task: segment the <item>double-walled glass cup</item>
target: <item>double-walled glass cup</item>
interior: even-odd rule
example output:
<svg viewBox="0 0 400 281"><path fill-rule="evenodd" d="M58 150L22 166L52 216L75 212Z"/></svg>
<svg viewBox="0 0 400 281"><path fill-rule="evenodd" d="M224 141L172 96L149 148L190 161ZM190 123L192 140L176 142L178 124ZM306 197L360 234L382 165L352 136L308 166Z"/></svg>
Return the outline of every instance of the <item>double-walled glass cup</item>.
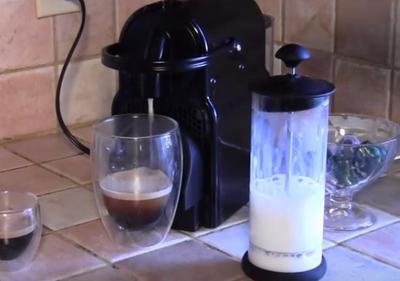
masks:
<svg viewBox="0 0 400 281"><path fill-rule="evenodd" d="M37 253L41 237L42 227L39 207L37 198L34 194L8 191L2 191L0 194L0 271L4 272L20 270L31 262Z"/></svg>
<svg viewBox="0 0 400 281"><path fill-rule="evenodd" d="M182 177L182 149L178 123L174 120L165 116L141 114L127 114L109 117L94 125L94 141L91 156L93 181L98 209L104 226L111 239L123 246L134 246L145 247L152 246L163 241L171 227L177 206Z"/></svg>

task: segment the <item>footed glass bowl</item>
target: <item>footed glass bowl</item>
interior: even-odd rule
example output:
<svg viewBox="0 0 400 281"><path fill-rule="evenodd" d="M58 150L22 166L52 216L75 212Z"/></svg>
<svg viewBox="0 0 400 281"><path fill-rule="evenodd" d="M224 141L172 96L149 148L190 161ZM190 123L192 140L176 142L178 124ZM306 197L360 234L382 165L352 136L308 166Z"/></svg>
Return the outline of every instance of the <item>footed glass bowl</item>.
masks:
<svg viewBox="0 0 400 281"><path fill-rule="evenodd" d="M383 118L344 114L330 115L329 122L329 130L326 183L327 197L325 209L325 219L324 224L325 228L333 230L355 230L365 228L373 225L375 221L375 217L363 207L351 201L354 194L358 191L382 175L390 166L398 151L398 140L400 129L399 125L393 122Z"/></svg>

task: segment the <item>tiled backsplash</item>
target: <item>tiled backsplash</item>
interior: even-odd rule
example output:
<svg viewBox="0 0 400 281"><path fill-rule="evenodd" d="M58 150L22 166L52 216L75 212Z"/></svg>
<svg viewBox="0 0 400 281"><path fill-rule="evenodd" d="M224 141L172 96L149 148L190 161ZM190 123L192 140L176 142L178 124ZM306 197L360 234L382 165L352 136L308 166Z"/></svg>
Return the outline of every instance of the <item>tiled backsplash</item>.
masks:
<svg viewBox="0 0 400 281"><path fill-rule="evenodd" d="M0 137L0 141L37 133L55 131L57 127L54 108L56 83L64 59L76 35L80 22L80 15L75 13L40 19L36 19L35 0L0 0ZM121 27L129 15L136 9L154 0L86 0L88 16L85 31L65 80L62 96L62 111L68 124L84 123L109 114L112 99L116 90L116 74L101 64L100 59L100 51L104 46L117 40Z"/></svg>
<svg viewBox="0 0 400 281"><path fill-rule="evenodd" d="M276 48L285 43L298 43L312 50L313 58L302 67L301 73L333 81L337 87L337 92L334 98L333 109L337 112L347 112L376 115L390 118L400 123L400 2L396 0L382 0L376 1L364 0L257 0L264 12L275 17L275 38Z"/></svg>
<svg viewBox="0 0 400 281"><path fill-rule="evenodd" d="M336 84L338 90L334 100L333 110L370 114L388 117L396 121L400 121L400 7L399 0L257 0L264 13L273 15L275 19L275 49L285 43L294 42L299 43L312 50L313 60L306 63L300 68L303 73L332 81ZM54 102L56 82L65 56L73 40L80 22L80 15L76 13L41 19L35 18L35 0L0 0L0 120L0 141L43 132L55 131L57 127L54 109ZM99 55L102 47L117 40L121 28L127 17L136 9L155 0L87 0L88 22L73 63L68 73L63 90L62 109L65 118L69 124L85 123L109 114L111 101L116 89L116 73L102 66ZM282 68L275 61L274 71L278 71Z"/></svg>

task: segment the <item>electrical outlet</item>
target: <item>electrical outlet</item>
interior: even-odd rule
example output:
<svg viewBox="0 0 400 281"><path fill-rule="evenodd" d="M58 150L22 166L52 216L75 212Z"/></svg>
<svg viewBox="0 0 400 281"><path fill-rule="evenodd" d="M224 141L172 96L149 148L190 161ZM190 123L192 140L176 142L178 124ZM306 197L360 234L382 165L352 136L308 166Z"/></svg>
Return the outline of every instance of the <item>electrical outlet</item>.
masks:
<svg viewBox="0 0 400 281"><path fill-rule="evenodd" d="M36 0L36 7L37 17L39 18L56 15L70 13L75 12L79 12L80 10L80 4L75 0Z"/></svg>

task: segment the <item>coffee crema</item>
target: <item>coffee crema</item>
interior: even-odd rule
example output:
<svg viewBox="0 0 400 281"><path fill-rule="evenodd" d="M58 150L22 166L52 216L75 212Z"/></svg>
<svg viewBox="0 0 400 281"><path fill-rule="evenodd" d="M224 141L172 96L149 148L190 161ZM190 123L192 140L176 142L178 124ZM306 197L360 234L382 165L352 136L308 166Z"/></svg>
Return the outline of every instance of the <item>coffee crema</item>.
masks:
<svg viewBox="0 0 400 281"><path fill-rule="evenodd" d="M100 182L100 186L105 206L109 214L122 229L135 230L154 224L162 215L172 189L172 182L166 174L160 170L143 167L133 169L119 172L109 175Z"/></svg>

